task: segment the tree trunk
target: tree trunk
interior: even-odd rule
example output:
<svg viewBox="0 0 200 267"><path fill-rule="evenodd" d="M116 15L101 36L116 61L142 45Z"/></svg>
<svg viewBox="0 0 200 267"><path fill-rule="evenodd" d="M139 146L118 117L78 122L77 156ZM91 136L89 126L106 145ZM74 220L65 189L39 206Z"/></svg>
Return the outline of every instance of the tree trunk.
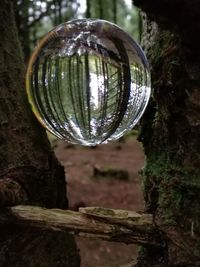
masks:
<svg viewBox="0 0 200 267"><path fill-rule="evenodd" d="M24 79L25 75L22 56L16 29L12 5L12 1L6 0L2 0L0 7L0 16L1 20L0 27L0 206L11 205L22 203L28 203L32 205L38 205L50 208L67 208L66 187L64 171L63 167L57 161L51 149L44 130L39 125L33 116L27 101L24 85ZM14 228L8 224L0 227L0 266L18 266L22 267L33 266L79 266L79 259L73 238L68 234L64 234L24 227Z"/></svg>
<svg viewBox="0 0 200 267"><path fill-rule="evenodd" d="M199 48L200 42L198 37L200 33L200 1L169 1L156 1L134 0L135 4L142 8L147 14L147 19L144 26L143 42L151 65L153 93L150 104L143 118L141 134L139 138L143 143L146 156L146 164L143 174L143 185L146 204L146 211L154 214L155 223L166 232L166 246L159 251L149 247L143 248L140 253L137 265L142 267L149 266L175 266L179 267L200 266L200 196L199 192L200 186L200 147L199 143L200 129L200 119L199 115L200 107L200 52ZM168 241L172 235L176 241L172 243ZM184 240L185 249L181 246Z"/></svg>

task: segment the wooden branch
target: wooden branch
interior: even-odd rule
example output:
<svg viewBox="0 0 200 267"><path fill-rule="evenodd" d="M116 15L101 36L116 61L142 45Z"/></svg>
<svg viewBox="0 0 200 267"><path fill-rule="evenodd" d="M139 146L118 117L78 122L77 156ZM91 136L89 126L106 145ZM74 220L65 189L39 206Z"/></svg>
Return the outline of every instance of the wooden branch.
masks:
<svg viewBox="0 0 200 267"><path fill-rule="evenodd" d="M0 207L10 206L19 204L24 203L27 199L27 195L25 191L20 184L12 179L8 178L2 178L4 179L0 179Z"/></svg>
<svg viewBox="0 0 200 267"><path fill-rule="evenodd" d="M131 211L118 210L101 208L93 207L95 208L80 208L80 212L70 211L71 210L48 209L32 206L14 206L16 207L6 208L0 212L0 225L5 223L36 227L49 229L59 231L66 231L76 235L95 238L99 238L108 241L123 242L127 244L134 243L145 245L161 246L162 244L160 236L155 226L154 225L152 215L148 214L141 214Z"/></svg>

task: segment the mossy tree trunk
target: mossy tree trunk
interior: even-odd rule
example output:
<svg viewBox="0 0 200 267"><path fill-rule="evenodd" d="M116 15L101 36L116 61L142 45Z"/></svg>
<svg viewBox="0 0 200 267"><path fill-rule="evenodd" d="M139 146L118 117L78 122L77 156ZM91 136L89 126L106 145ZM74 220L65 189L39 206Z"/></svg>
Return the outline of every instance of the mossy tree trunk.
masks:
<svg viewBox="0 0 200 267"><path fill-rule="evenodd" d="M0 17L1 21L0 26L0 207L22 203L42 206L50 208L67 208L66 187L64 171L63 167L58 163L51 149L44 130L38 124L33 116L27 101L24 85L24 78L25 76L22 56L16 29L12 5L12 1L8 0L2 0L0 7ZM18 266L22 267L33 266L70 266L79 266L79 259L75 244L72 236L58 232L44 231L31 228L14 228L8 225L4 225L0 230L0 266Z"/></svg>
<svg viewBox="0 0 200 267"><path fill-rule="evenodd" d="M142 248L137 265L142 267L149 266L175 266L179 267L200 266L200 141L200 42L198 37L200 33L200 1L189 0L184 1L172 0L163 1L135 0L134 3L140 7L147 15L144 30L143 41L151 66L153 92L151 102L144 116L141 133L139 138L143 143L146 156L146 164L143 174L143 187L147 211L154 214L155 222L161 230L165 228L166 234L165 238L166 244L162 249L158 250L151 247ZM177 241L172 244L167 239L172 236Z"/></svg>

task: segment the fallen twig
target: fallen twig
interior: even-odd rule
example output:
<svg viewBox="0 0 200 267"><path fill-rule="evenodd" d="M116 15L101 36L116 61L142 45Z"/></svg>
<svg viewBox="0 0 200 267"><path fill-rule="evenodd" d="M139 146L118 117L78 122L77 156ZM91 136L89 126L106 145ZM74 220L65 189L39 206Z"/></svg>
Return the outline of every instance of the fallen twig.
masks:
<svg viewBox="0 0 200 267"><path fill-rule="evenodd" d="M154 225L152 215L148 214L141 214L131 211L120 210L92 207L80 208L78 212L68 210L52 209L48 209L32 206L17 206L13 207L7 208L0 212L0 225L5 223L36 227L50 229L58 231L66 231L81 236L104 239L108 241L123 242L127 244L134 243L145 245L146 244L150 245L161 246L162 244L159 233Z"/></svg>

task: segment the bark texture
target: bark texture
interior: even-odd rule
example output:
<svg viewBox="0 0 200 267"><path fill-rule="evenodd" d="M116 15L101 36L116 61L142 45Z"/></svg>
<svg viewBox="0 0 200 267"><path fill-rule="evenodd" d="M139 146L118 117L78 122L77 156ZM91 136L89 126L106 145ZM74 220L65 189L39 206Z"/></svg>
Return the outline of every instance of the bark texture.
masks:
<svg viewBox="0 0 200 267"><path fill-rule="evenodd" d="M153 94L147 111L144 116L141 133L139 139L143 142L146 156L146 166L143 172L143 186L146 205L146 211L154 214L156 224L166 233L166 248L157 251L150 247L146 247L141 251L137 266L175 266L179 267L200 266L200 196L199 192L200 184L200 147L199 143L200 129L200 54L199 46L200 42L197 37L200 33L200 1L189 1L167 0L159 1L135 0L134 2L146 12L143 41L151 65ZM175 243L168 241L173 235Z"/></svg>
<svg viewBox="0 0 200 267"><path fill-rule="evenodd" d="M63 167L58 163L51 149L44 130L38 124L33 116L27 101L24 85L24 69L22 56L16 29L12 5L12 1L6 0L2 0L0 8L0 115L0 206L11 205L22 203L27 203L51 208L55 207L60 208L67 208L66 187L64 171ZM0 266L71 266L79 266L79 259L77 256L74 240L70 235L59 235L59 241L54 243L53 239L57 239L56 234L49 231L41 231L23 228L16 229L8 225L5 225L0 227ZM54 258L62 258L61 262L55 263ZM37 255L36 250L40 252L41 257Z"/></svg>

